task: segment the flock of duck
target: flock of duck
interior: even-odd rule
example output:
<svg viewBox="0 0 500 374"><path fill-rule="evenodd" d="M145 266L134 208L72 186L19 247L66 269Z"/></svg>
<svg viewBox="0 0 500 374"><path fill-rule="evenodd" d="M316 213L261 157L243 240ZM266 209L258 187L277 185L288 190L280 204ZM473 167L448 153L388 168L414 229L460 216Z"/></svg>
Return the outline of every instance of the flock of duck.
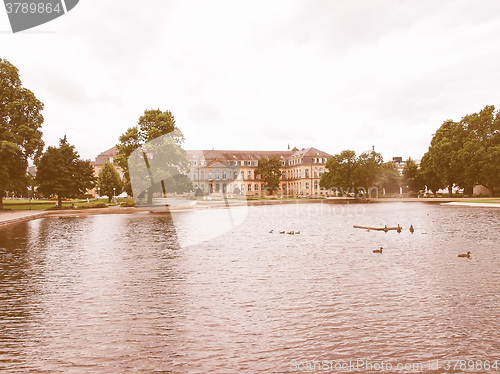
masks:
<svg viewBox="0 0 500 374"><path fill-rule="evenodd" d="M387 232L392 229L398 231L396 232L401 233L402 229L402 227L398 224L399 225L395 228L388 228L386 224L383 229L375 229L382 231ZM300 234L300 231L279 231L279 234L297 235ZM469 258L470 260L471 254L470 250L465 254L459 254L458 257L463 258ZM383 247L381 247L378 249L373 250L373 253L383 254ZM367 231L373 230L375 228L368 228L360 226L353 226L356 228L363 228L368 229ZM409 231L413 234L415 230L413 226L414 225L410 225ZM275 233L273 229L272 229L268 232L271 234Z"/></svg>
<svg viewBox="0 0 500 374"><path fill-rule="evenodd" d="M300 234L300 231L289 231L287 232L283 231L279 231L279 235L280 234L297 235ZM269 233L272 234L274 233L274 230L270 230Z"/></svg>
<svg viewBox="0 0 500 374"><path fill-rule="evenodd" d="M385 227L381 229L375 229L377 230L387 232L392 229L392 230L396 230L399 234L402 230L402 227L398 224L399 225L395 228L388 228L386 224ZM458 257L462 258L466 258L470 259L471 257L471 253L469 250L467 253L463 254L459 254ZM373 250L373 253L383 254L383 247L381 247L378 249ZM413 226L414 225L410 225L409 231L413 234L415 230ZM353 226L356 228L364 228L366 227L357 226ZM367 231L373 230L375 228L367 228Z"/></svg>

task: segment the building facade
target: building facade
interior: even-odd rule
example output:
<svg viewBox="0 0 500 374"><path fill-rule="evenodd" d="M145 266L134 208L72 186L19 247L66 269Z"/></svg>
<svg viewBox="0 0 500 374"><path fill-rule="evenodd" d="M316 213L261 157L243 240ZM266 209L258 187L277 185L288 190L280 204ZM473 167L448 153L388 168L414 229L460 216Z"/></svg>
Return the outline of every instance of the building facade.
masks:
<svg viewBox="0 0 500 374"><path fill-rule="evenodd" d="M325 193L319 186L320 179L325 170L327 160L332 156L327 153L311 147L299 150L295 148L287 151L236 151L214 150L187 151L187 156L190 163L190 170L189 177L193 184L195 189L200 189L203 194L234 194L241 193L249 196L266 194L264 183L255 171L261 158L275 158L279 160L282 166L280 170L282 173L279 188L275 193L284 196L319 196Z"/></svg>

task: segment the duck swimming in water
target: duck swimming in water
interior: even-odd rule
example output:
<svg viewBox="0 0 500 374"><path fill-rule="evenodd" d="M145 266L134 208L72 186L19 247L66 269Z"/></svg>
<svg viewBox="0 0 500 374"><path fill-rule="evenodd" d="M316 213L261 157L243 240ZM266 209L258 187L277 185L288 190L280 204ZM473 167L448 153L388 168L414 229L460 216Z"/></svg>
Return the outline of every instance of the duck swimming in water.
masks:
<svg viewBox="0 0 500 374"><path fill-rule="evenodd" d="M410 232L413 233L414 233L414 229L412 224L409 229Z"/></svg>
<svg viewBox="0 0 500 374"><path fill-rule="evenodd" d="M373 250L373 253L382 253L383 247L380 247L380 249Z"/></svg>
<svg viewBox="0 0 500 374"><path fill-rule="evenodd" d="M458 257L470 258L470 256L471 252L469 251L468 250L467 254L459 254Z"/></svg>

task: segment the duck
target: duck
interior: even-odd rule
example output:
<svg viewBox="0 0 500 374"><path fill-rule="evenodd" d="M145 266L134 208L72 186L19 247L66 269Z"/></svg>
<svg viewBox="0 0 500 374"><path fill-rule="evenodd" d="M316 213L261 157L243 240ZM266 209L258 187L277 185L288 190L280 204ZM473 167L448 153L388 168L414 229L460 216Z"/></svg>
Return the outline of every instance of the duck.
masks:
<svg viewBox="0 0 500 374"><path fill-rule="evenodd" d="M373 250L373 253L382 253L383 249L383 247L380 247L380 249Z"/></svg>
<svg viewBox="0 0 500 374"><path fill-rule="evenodd" d="M297 235L300 234L300 231L295 231L296 236Z"/></svg>
<svg viewBox="0 0 500 374"><path fill-rule="evenodd" d="M470 258L471 252L469 251L468 250L467 254L459 254L458 257Z"/></svg>
<svg viewBox="0 0 500 374"><path fill-rule="evenodd" d="M401 233L402 229L402 228L398 223L397 232L400 233Z"/></svg>
<svg viewBox="0 0 500 374"><path fill-rule="evenodd" d="M278 233L282 234L285 234L285 231L281 231Z"/></svg>
<svg viewBox="0 0 500 374"><path fill-rule="evenodd" d="M291 231L287 233L290 235L294 235L294 231Z"/></svg>
<svg viewBox="0 0 500 374"><path fill-rule="evenodd" d="M268 232L272 234L273 232L273 230L271 230Z"/></svg>
<svg viewBox="0 0 500 374"><path fill-rule="evenodd" d="M384 228L384 232L388 233L386 232L388 232L388 228L386 224L385 226Z"/></svg>
<svg viewBox="0 0 500 374"><path fill-rule="evenodd" d="M414 229L412 224L409 229L410 232L413 233L414 233L415 230Z"/></svg>

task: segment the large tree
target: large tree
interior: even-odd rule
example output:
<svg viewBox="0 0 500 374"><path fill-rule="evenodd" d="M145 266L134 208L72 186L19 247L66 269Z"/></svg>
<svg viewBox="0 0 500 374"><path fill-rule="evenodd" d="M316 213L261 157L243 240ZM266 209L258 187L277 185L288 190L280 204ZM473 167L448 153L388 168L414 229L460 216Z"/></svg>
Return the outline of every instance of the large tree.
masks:
<svg viewBox="0 0 500 374"><path fill-rule="evenodd" d="M36 180L38 184L38 192L46 196L57 195L59 208L62 208L62 198L73 198L83 194L88 190L93 188L95 184L95 179L93 175L93 168L89 160L81 160L74 146L67 142L66 135L60 140L59 147L48 147L37 163L37 169Z"/></svg>
<svg viewBox="0 0 500 374"><path fill-rule="evenodd" d="M462 125L451 120L447 120L441 126L433 137L428 152L425 154L426 158L425 168L427 172L437 175L444 183L447 187L450 198L452 194L452 187L455 185L461 185L464 180L464 168L463 159L460 154L464 144L466 134Z"/></svg>
<svg viewBox="0 0 500 374"><path fill-rule="evenodd" d="M108 202L111 202L112 197L116 194L120 194L123 190L123 182L118 172L113 164L109 160L103 166L99 172L97 183L96 187L100 189L100 195L108 195Z"/></svg>
<svg viewBox="0 0 500 374"><path fill-rule="evenodd" d="M402 171L403 175L403 183L408 186L410 191L417 192L417 193L425 187L424 183L422 173L415 161L410 158L408 158Z"/></svg>
<svg viewBox="0 0 500 374"><path fill-rule="evenodd" d="M340 153L335 155L328 160L325 166L327 170L322 176L320 182L320 186L327 189L333 189L340 190L342 194L347 193L352 188L359 186L359 176L358 172L359 166L355 152L351 150L345 150Z"/></svg>
<svg viewBox="0 0 500 374"><path fill-rule="evenodd" d="M261 179L264 183L264 188L270 191L272 196L273 192L278 189L280 183L280 179L282 174L281 170L280 170L282 166L280 160L274 157L269 158L263 157L258 161L258 165L255 170L255 174L261 176Z"/></svg>
<svg viewBox="0 0 500 374"><path fill-rule="evenodd" d="M397 165L392 161L383 164L377 174L376 183L379 186L384 189L386 193L390 194L399 193L401 184L401 176L398 169Z"/></svg>
<svg viewBox="0 0 500 374"><path fill-rule="evenodd" d="M463 147L459 152L460 163L463 167L463 171L461 184L470 192L475 184L482 184L488 187L492 196L494 187L500 186L500 160L498 155L500 150L500 112L495 112L495 106L485 106L479 113L475 113L464 116L460 122L465 134Z"/></svg>
<svg viewBox="0 0 500 374"><path fill-rule="evenodd" d="M370 192L370 188L374 187L376 181L379 177L382 171L383 159L382 155L376 152L373 148L371 151L361 153L357 161L358 167L356 172L358 181L358 187L364 187L366 191Z"/></svg>
<svg viewBox="0 0 500 374"><path fill-rule="evenodd" d="M30 90L23 87L19 75L18 69L8 61L0 58L0 209L3 209L3 198L5 191L10 190L20 191L25 189L28 183L26 171L30 159L38 159L43 149L41 126L44 120L42 115L43 105Z"/></svg>
<svg viewBox="0 0 500 374"><path fill-rule="evenodd" d="M185 175L189 169L186 153L182 146L184 139L182 132L176 127L174 117L170 111L163 112L159 109L156 110L145 110L144 115L139 118L138 125L129 129L119 137L118 152L115 160L124 172L126 192L136 198L147 194L147 203L151 205L153 193L186 192L192 190L192 184L186 182L186 178L177 175L181 174Z"/></svg>

